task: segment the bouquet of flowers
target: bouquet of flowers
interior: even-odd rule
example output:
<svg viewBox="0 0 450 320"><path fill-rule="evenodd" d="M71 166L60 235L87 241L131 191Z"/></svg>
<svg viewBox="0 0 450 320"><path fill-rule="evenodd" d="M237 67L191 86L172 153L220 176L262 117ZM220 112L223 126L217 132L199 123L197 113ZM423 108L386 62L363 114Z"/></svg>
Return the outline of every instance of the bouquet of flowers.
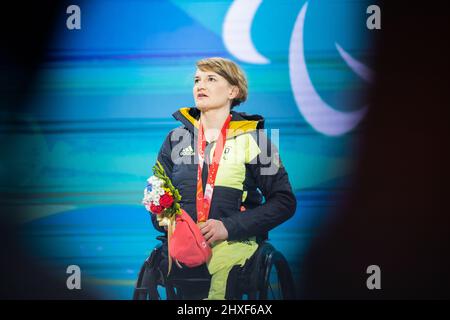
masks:
<svg viewBox="0 0 450 320"><path fill-rule="evenodd" d="M142 202L147 210L152 213L157 215L157 219L160 226L169 226L169 223L175 220L176 215L181 215L181 211L180 204L181 196L178 191L173 185L169 178L166 174L161 164L157 161L156 165L153 168L154 175L148 178L146 187L144 190L144 197Z"/></svg>
<svg viewBox="0 0 450 320"><path fill-rule="evenodd" d="M144 197L142 201L146 209L157 217L157 220L160 226L164 226L168 233L168 243L170 243L173 232L174 233L176 218L177 215L182 215L182 211L179 203L181 199L179 192L173 185L170 179L166 174L162 166L158 160L156 164L152 169L154 175L147 179L147 185L144 191ZM168 269L168 273L170 273L172 262L171 254L169 251L168 259L169 264ZM169 246L168 249L170 251Z"/></svg>
<svg viewBox="0 0 450 320"><path fill-rule="evenodd" d="M147 180L147 185L144 191L144 197L142 201L148 211L155 215L160 226L164 226L167 232L168 268L168 275L171 271L172 263L173 258L178 266L182 268L179 261L189 266L198 266L208 261L212 253L211 248L207 245L206 241L195 223L185 211L181 209L180 204L181 196L166 174L161 164L157 161L156 165L153 168L154 175Z"/></svg>

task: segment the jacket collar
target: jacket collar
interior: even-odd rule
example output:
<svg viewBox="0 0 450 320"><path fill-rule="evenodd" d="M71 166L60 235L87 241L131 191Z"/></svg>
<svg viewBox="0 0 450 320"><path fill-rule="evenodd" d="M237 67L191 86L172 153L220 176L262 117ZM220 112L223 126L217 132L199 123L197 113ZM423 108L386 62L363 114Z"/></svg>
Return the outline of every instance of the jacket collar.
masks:
<svg viewBox="0 0 450 320"><path fill-rule="evenodd" d="M228 132L228 137L232 137L264 128L264 118L259 115L247 115L246 113L231 111L232 117L230 123L230 128ZM200 117L200 110L196 108L188 108L181 108L173 114L174 118L179 121L190 131L196 133L198 129L198 121Z"/></svg>

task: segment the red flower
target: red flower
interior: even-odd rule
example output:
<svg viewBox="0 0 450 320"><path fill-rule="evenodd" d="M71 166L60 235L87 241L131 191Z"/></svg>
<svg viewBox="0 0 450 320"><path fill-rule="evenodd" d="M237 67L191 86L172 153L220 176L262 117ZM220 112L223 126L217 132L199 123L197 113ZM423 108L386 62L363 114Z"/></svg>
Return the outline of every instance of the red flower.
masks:
<svg viewBox="0 0 450 320"><path fill-rule="evenodd" d="M168 208L172 206L174 200L173 197L166 193L165 194L161 196L159 201L160 205L164 207L164 208Z"/></svg>
<svg viewBox="0 0 450 320"><path fill-rule="evenodd" d="M160 205L156 206L152 203L150 207L150 211L155 214L160 214L163 210L164 208Z"/></svg>

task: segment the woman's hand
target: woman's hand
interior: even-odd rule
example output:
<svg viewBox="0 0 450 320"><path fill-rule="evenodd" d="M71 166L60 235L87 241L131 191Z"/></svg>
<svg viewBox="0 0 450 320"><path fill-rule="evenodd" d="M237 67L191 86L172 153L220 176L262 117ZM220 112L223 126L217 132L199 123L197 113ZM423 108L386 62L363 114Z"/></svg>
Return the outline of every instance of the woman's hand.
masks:
<svg viewBox="0 0 450 320"><path fill-rule="evenodd" d="M208 244L210 245L216 241L225 240L227 240L228 236L228 232L221 220L210 219L201 225L200 229L202 233L207 241Z"/></svg>

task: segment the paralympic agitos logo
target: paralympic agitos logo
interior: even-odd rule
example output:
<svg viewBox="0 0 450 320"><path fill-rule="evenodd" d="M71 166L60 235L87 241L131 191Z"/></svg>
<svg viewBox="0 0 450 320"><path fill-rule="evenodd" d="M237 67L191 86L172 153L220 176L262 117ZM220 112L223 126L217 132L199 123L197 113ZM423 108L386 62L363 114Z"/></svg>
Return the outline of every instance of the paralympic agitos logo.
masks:
<svg viewBox="0 0 450 320"><path fill-rule="evenodd" d="M291 36L289 51L289 73L292 92L297 106L304 119L317 131L323 134L331 136L338 136L348 132L358 125L367 112L367 106L362 107L358 110L350 112L344 112L336 110L322 99L314 87L309 75L305 59L304 48L304 26L308 5L307 1L302 7L297 17ZM235 57L244 62L255 64L269 64L270 60L259 53L252 43L250 30L255 15L263 0L235 0L227 11L223 26L223 41L228 51ZM372 71L366 66L355 59L337 43L335 43L336 49L349 68L365 81L370 82L373 77ZM239 24L233 23L239 20Z"/></svg>

